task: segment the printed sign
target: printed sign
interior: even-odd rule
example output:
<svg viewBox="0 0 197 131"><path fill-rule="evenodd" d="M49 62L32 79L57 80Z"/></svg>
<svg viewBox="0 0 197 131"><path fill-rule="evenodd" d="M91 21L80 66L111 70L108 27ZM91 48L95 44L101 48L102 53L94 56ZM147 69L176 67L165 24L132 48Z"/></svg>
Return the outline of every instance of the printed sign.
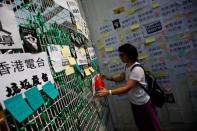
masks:
<svg viewBox="0 0 197 131"><path fill-rule="evenodd" d="M3 5L1 6L0 7L0 49L11 49L22 48L22 42L20 38L19 32L17 28L17 25L14 13L13 11L8 9L8 8Z"/></svg>
<svg viewBox="0 0 197 131"><path fill-rule="evenodd" d="M16 54L4 54L0 55L0 80L3 81L0 85L1 92L0 93L0 101L2 102L7 99L22 93L36 85L40 90L44 84L49 81L53 82L53 78L50 71L47 54L44 52L41 53L37 54L24 53Z"/></svg>
<svg viewBox="0 0 197 131"><path fill-rule="evenodd" d="M41 46L38 38L37 37L36 30L34 29L29 28L20 26L19 29L21 37L21 38L23 41L23 45L25 52L36 53L41 52Z"/></svg>

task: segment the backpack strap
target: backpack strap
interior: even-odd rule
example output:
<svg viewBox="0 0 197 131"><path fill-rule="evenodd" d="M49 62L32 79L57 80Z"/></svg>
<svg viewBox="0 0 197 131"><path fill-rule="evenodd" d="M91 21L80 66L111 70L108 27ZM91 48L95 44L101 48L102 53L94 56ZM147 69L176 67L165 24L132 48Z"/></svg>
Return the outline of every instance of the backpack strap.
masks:
<svg viewBox="0 0 197 131"><path fill-rule="evenodd" d="M136 64L130 69L130 73L135 67L141 67L143 69L144 73L145 76L146 74L146 73L142 65L140 64ZM150 95L150 94L147 88L146 89L144 85L143 85L138 81L137 80L137 84L139 84L141 88L143 88L148 95Z"/></svg>

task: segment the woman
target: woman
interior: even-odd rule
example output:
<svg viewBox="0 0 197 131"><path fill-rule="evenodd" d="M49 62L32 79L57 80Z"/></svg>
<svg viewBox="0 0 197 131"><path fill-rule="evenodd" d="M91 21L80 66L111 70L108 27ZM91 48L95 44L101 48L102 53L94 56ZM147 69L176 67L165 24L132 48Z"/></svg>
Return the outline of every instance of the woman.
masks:
<svg viewBox="0 0 197 131"><path fill-rule="evenodd" d="M139 131L161 131L161 130L158 118L157 119L156 113L151 102L150 97L144 90L137 82L141 83L142 85L147 86L147 84L145 80L145 75L144 71L141 67L137 66L132 69L132 71L129 70L136 64L140 64L137 61L138 56L137 49L133 46L130 44L125 44L121 46L118 48L120 58L123 63L126 63L125 72L120 74L120 76L116 77L111 77L104 75L102 76L103 78L104 79L117 82L126 80L126 83L122 86L111 90L107 90L106 88L97 92L96 95L99 96L115 95L119 94L128 93L129 97L129 101L131 102L132 107L135 121Z"/></svg>

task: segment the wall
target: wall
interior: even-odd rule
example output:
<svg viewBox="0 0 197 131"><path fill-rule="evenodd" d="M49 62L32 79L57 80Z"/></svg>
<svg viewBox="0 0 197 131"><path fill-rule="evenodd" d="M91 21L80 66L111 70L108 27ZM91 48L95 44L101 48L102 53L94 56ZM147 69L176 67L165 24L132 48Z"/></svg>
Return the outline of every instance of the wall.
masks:
<svg viewBox="0 0 197 131"><path fill-rule="evenodd" d="M101 72L110 75L116 75L123 70L123 65L118 58L117 47L126 42L130 42L137 47L139 54L139 58L146 68L152 71L158 79L159 83L167 95L167 102L162 109L158 109L158 113L162 127L165 131L176 130L188 131L189 130L193 131L197 129L195 124L197 119L197 107L196 103L197 97L196 93L197 91L196 77L197 79L196 45L197 17L195 12L197 8L195 0L179 0L181 1L173 0L165 1L159 0L155 1L147 0L106 0L81 0L89 28L90 32L90 37L95 45ZM120 96L112 96L108 97L112 118L116 129L123 130L135 130L135 126L127 97L125 94ZM112 21L118 19L119 19L121 28L114 29ZM122 83L113 83L105 81L108 88L112 88ZM120 13L114 14L113 10L119 8ZM124 8L122 13L120 6ZM146 31L147 28L149 32Z"/></svg>

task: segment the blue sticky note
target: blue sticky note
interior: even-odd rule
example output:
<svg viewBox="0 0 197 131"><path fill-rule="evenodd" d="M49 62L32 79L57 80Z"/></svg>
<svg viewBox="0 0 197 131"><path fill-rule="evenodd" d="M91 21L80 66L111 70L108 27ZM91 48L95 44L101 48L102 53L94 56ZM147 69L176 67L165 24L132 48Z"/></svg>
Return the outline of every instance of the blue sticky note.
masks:
<svg viewBox="0 0 197 131"><path fill-rule="evenodd" d="M48 82L42 87L44 92L50 97L53 99L55 99L59 94L58 90L55 88L54 83L53 85L50 81Z"/></svg>
<svg viewBox="0 0 197 131"><path fill-rule="evenodd" d="M27 117L33 113L33 111L22 97L21 93L20 95L15 96L9 99L4 101L4 103L6 108L18 122L21 122L27 118Z"/></svg>
<svg viewBox="0 0 197 131"><path fill-rule="evenodd" d="M43 103L44 105L44 101L40 93L40 92L36 86L35 86L29 90L25 92L25 95L30 105L33 109L33 110L37 110Z"/></svg>

